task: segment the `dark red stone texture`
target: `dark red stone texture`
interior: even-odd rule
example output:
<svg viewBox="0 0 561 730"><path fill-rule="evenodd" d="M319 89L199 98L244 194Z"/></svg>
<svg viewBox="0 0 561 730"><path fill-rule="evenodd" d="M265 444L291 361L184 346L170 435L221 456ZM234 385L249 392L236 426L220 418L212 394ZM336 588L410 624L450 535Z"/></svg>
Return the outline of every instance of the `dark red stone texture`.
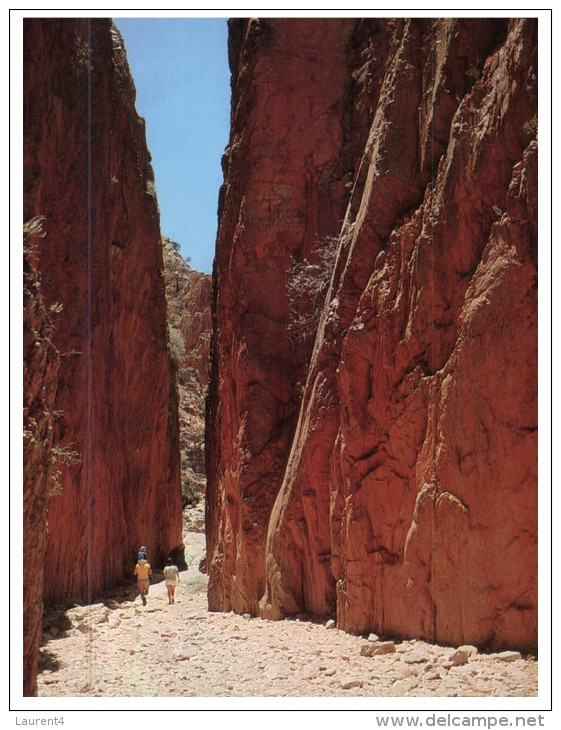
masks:
<svg viewBox="0 0 561 730"><path fill-rule="evenodd" d="M24 24L24 217L43 216L45 237L40 239L38 263L46 307L57 306L52 339L60 354L53 444L78 454L79 464L62 463L62 494L49 499L47 541L44 568L44 600L49 603L88 600L132 573L139 545L147 545L152 562L157 565L182 542L177 407L177 392L169 354L159 215L144 127L135 110L135 93L121 36L109 19L25 19ZM38 559L34 569L39 576L44 567Z"/></svg>
<svg viewBox="0 0 561 730"><path fill-rule="evenodd" d="M37 267L37 254L41 233L41 220L27 221L24 239L23 325L23 353L24 357L23 378L23 542L23 696L35 696L37 692L37 667L42 624L43 563L45 554L47 534L47 508L49 497L57 488L52 462L52 445L58 370L60 363L58 352L52 343L53 326L52 313L47 310L41 290L41 282Z"/></svg>
<svg viewBox="0 0 561 730"><path fill-rule="evenodd" d="M272 618L298 613L336 614L339 627L350 632L421 637L443 643L535 649L537 635L537 23L526 19L266 20L233 21L230 26L230 58L233 75L232 132L226 159L215 275L214 344L207 432L209 607L214 610L246 611ZM296 345L291 341L287 278L291 260L309 258L331 236L339 246L315 338Z"/></svg>

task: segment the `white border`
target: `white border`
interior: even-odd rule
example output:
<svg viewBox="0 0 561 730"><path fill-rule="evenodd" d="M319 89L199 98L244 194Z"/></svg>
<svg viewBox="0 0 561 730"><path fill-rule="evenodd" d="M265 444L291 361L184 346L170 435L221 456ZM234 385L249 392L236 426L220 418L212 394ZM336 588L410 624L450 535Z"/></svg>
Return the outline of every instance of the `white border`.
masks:
<svg viewBox="0 0 561 730"><path fill-rule="evenodd" d="M10 239L11 252L10 283L11 324L10 355L11 379L10 448L12 463L10 525L2 524L5 537L11 527L10 597L11 647L10 683L12 691L11 709L21 717L41 711L44 717L64 714L66 721L105 723L112 717L112 725L137 718L112 714L112 710L143 711L150 709L165 710L241 710L264 711L285 709L321 711L323 722L330 722L328 713L338 709L384 712L453 712L503 713L515 711L519 714L544 712L550 704L551 669L548 650L551 645L551 598L557 603L557 595L552 596L550 584L552 536L555 540L554 551L559 554L558 529L553 537L550 530L551 447L550 407L553 394L550 387L552 342L550 309L552 305L550 244L551 238L550 170L551 148L551 19L548 11L528 9L526 3L493 10L455 10L445 3L427 10L398 9L373 11L369 8L345 10L273 10L228 8L224 10L145 10L121 8L112 10L91 8L78 10L62 2L57 10L20 9L10 12L10 38L11 82L10 105L11 136L10 207L11 220ZM539 449L540 579L539 590L540 612L540 693L538 698L174 698L22 698L21 693L22 659L21 575L22 473L21 413L19 405L22 401L21 356L21 267L22 173L22 90L21 85L22 17L246 17L251 16L274 17L358 17L362 15L388 17L478 17L487 16L514 17L522 14L526 17L539 17L539 133L540 149L539 172L539 256L540 276L539 299L539 414L540 440ZM87 715L93 710L110 710L110 715ZM558 515L559 499L554 495L553 514ZM2 610L3 626L9 625L3 604ZM547 714L548 726L554 727L552 714ZM165 722L179 719L175 715L165 716ZM153 722L155 717L143 715L145 721ZM373 718L366 715L365 721L372 724ZM3 48L9 49L7 37ZM2 518L7 522L7 508Z"/></svg>

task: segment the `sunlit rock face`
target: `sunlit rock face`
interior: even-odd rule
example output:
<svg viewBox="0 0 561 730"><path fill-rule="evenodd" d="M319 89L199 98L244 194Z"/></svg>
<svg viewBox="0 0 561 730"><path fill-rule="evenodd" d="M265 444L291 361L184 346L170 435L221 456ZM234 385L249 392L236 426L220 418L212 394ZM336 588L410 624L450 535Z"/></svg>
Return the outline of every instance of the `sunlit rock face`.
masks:
<svg viewBox="0 0 561 730"><path fill-rule="evenodd" d="M273 619L300 612L336 615L339 628L358 634L366 631L477 646L536 648L537 636L537 24L525 19L262 20L232 22L230 29L233 105L231 141L227 151L215 274L214 345L208 429L209 501L207 511L210 575L209 606L216 610L250 611ZM332 238L336 240L330 279L311 338L293 343L294 315L287 284L293 259L311 261Z"/></svg>
<svg viewBox="0 0 561 730"><path fill-rule="evenodd" d="M44 598L47 603L89 599L132 573L139 545L145 544L155 565L182 542L177 407L177 393L169 354L159 215L143 122L135 112L135 93L121 37L111 21L103 19L29 19L24 21L24 219L42 215L45 236L39 242L38 264L46 308L54 308L52 341L60 353L53 443L70 457L60 459L60 488L48 503L48 533L44 566ZM43 569L39 560L35 567L38 576Z"/></svg>
<svg viewBox="0 0 561 730"><path fill-rule="evenodd" d="M165 277L171 352L176 369L179 398L179 423L182 489L185 502L191 502L204 493L206 468L205 463L205 406L210 370L210 346L212 327L212 276L194 270L183 258L178 249L179 245L164 237L163 244Z"/></svg>

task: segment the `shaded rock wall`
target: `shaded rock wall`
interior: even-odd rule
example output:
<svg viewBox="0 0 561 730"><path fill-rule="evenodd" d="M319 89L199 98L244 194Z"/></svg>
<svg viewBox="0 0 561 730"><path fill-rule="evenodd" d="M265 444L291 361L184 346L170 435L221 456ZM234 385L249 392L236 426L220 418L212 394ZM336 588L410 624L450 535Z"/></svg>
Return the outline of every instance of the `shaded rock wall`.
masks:
<svg viewBox="0 0 561 730"><path fill-rule="evenodd" d="M177 411L177 394L169 355L159 216L143 122L134 111L135 93L120 33L107 19L30 19L24 21L24 216L43 215L45 236L40 245L40 266L45 302L60 305L53 340L61 355L55 408L61 413L55 424L55 443L78 454L79 463L66 465L61 476L62 494L50 499L44 597L47 603L89 598L131 574L139 544L147 544L152 561L157 564L182 542Z"/></svg>
<svg viewBox="0 0 561 730"><path fill-rule="evenodd" d="M23 696L34 696L38 693L36 682L39 646L41 638L42 618L43 567L47 535L47 508L49 496L57 487L52 465L52 447L55 397L60 359L51 339L53 330L52 313L47 311L41 291L41 283L37 268L38 238L41 234L40 220L28 221L24 238L23 336L24 367L23 372L23 455L24 459L23 480L23 624L24 628L23 647Z"/></svg>
<svg viewBox="0 0 561 730"><path fill-rule="evenodd" d="M226 397L221 410L231 415L214 426L221 444L220 477L243 453L263 506L257 520L267 522L264 591L256 584L246 591L243 608L273 618L296 612L336 613L339 627L354 633L369 631L456 643L533 648L537 643L537 176L537 142L532 122L537 112L537 29L533 20L398 20L380 21L325 21L346 49L336 55L342 77L352 78L352 109L345 115L347 146L332 144L330 162L362 146L354 171L343 223L329 232L339 238L338 253L309 364L297 423L283 453L286 463L275 475L254 473L256 462L242 447L239 430L229 427L236 417L249 424L256 418L253 404ZM221 553L228 556L229 542L239 561L217 561L217 585L236 585L247 561L235 531L231 529ZM231 342L228 362L215 352L214 384L226 381L257 330ZM273 41L251 52L257 68L264 53L274 57L283 31L297 37L294 20L264 20ZM224 523L231 523L236 501L223 489L213 505ZM256 73L244 97L249 120L259 98L260 78ZM309 105L293 105L293 124L303 130L310 122ZM220 344L224 322L219 292L215 337ZM239 237L228 238L229 266L237 260ZM253 140L251 153L267 164L266 147ZM209 605L229 609L229 602L211 590ZM269 161L270 195L277 180L274 156ZM217 280L226 275L225 254L217 262ZM222 221L233 214L226 196ZM292 142L297 150L304 144L303 132ZM274 72L268 73L267 88L275 86ZM226 191L237 173L227 171ZM329 88L340 95L345 82ZM269 350L262 338L261 360ZM234 65L234 87L241 81ZM261 399L256 408L271 411Z"/></svg>

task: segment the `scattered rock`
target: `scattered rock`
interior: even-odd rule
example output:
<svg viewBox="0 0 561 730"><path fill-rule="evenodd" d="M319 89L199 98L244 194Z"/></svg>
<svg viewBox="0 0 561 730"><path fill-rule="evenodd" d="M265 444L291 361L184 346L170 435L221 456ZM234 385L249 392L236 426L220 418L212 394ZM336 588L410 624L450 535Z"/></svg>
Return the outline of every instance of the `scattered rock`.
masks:
<svg viewBox="0 0 561 730"><path fill-rule="evenodd" d="M453 666L460 666L466 664L469 660L470 655L465 649L459 648L447 659Z"/></svg>
<svg viewBox="0 0 561 730"><path fill-rule="evenodd" d="M66 611L56 610L46 613L43 619L43 632L49 632L53 637L72 628L72 622Z"/></svg>
<svg viewBox="0 0 561 730"><path fill-rule="evenodd" d="M375 642L379 641L379 637L378 635L374 633L370 633L368 637L368 641Z"/></svg>
<svg viewBox="0 0 561 730"><path fill-rule="evenodd" d="M303 674L303 679L306 681L317 679L318 675L318 671L316 670L310 670L312 671L308 671Z"/></svg>
<svg viewBox="0 0 561 730"><path fill-rule="evenodd" d="M277 664L275 664L268 666L265 670L265 676L269 679L277 679L279 675L281 667Z"/></svg>
<svg viewBox="0 0 561 730"><path fill-rule="evenodd" d="M417 664L424 663L428 661L427 657L419 653L413 653L415 654L406 655L403 660L406 664Z"/></svg>
<svg viewBox="0 0 561 730"><path fill-rule="evenodd" d="M519 660L522 658L520 652L516 651L504 651L499 653L491 656L495 659L505 662L511 662Z"/></svg>
<svg viewBox="0 0 561 730"><path fill-rule="evenodd" d="M179 653L175 655L175 661L181 662L189 660L197 654L196 650L194 649L185 648Z"/></svg>
<svg viewBox="0 0 561 730"><path fill-rule="evenodd" d="M411 677L397 680L392 687L392 695L404 696L410 692L410 691L418 686L418 682L415 678Z"/></svg>
<svg viewBox="0 0 561 730"><path fill-rule="evenodd" d="M265 621L255 618L250 621L237 614L207 612L207 595L194 583L186 581L181 586L182 600L172 607L168 606L165 584L155 585L151 591L147 608L135 603L123 603L117 612L104 605L72 609L69 614L81 627L53 636L46 631L43 666L38 678L39 696L147 696L147 688L156 696L321 696L451 696L537 696L537 662L528 660L512 663L495 660L499 655L479 655L467 670L449 663L451 673L441 665L453 651L420 641L372 641L340 631L325 632L325 625L311 621ZM366 659L361 656L361 646L367 646L374 652L390 652L389 655ZM109 621L100 624L92 623L92 619L109 614ZM94 646L96 661L90 666L88 648ZM113 621L134 617L117 628ZM86 676L90 684L83 688Z"/></svg>
<svg viewBox="0 0 561 730"><path fill-rule="evenodd" d="M396 647L393 641L389 641L376 644L368 644L362 646L360 652L361 656L366 656L368 657L393 653L397 652L396 651Z"/></svg>
<svg viewBox="0 0 561 730"><path fill-rule="evenodd" d="M327 629L332 629L336 628L336 622L334 619L330 619L326 622L325 627Z"/></svg>
<svg viewBox="0 0 561 730"><path fill-rule="evenodd" d="M399 678L403 679L406 678L418 676L419 670L416 665L412 665L406 664L398 673Z"/></svg>
<svg viewBox="0 0 561 730"><path fill-rule="evenodd" d="M461 650L467 652L469 658L472 658L478 654L478 648L472 645L463 645L459 647L458 646L458 651Z"/></svg>
<svg viewBox="0 0 561 730"><path fill-rule="evenodd" d="M353 689L354 688L362 688L363 686L363 681L359 680L348 680L350 681L342 682L341 684L341 688L345 690Z"/></svg>

